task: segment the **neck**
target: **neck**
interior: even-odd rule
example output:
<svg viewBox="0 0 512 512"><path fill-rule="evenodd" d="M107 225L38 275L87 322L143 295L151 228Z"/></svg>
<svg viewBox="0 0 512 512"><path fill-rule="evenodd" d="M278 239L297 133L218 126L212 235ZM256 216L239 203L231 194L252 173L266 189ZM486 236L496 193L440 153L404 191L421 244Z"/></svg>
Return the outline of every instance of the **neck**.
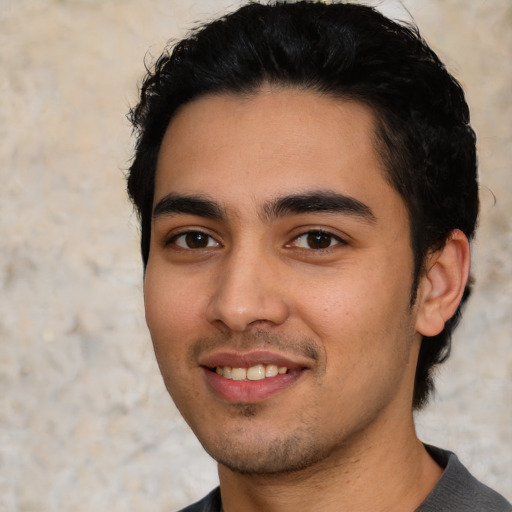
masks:
<svg viewBox="0 0 512 512"><path fill-rule="evenodd" d="M411 414L411 422L399 430L391 430L392 436L381 435L374 441L369 440L367 431L361 438L345 444L327 459L300 471L267 475L242 474L234 472L222 465L218 466L224 512L275 512L322 510L326 512L344 510L381 512L394 510L413 511L421 504L431 491L442 474L442 470L431 458L416 436Z"/></svg>

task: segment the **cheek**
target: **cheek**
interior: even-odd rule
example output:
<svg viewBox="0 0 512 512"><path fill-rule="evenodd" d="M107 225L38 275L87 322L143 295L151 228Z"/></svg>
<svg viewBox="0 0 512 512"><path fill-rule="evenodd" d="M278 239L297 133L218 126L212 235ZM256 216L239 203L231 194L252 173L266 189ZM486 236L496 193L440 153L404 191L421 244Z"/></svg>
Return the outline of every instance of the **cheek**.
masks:
<svg viewBox="0 0 512 512"><path fill-rule="evenodd" d="M156 272L156 268L148 266L146 273L144 285L144 297L146 321L150 332L155 354L163 379L168 390L174 400L179 402L184 392L180 383L186 382L190 370L188 362L188 350L194 333L193 326L197 325L197 320L194 316L193 308L197 302L191 299L187 292L187 288L176 286L176 280L167 273Z"/></svg>
<svg viewBox="0 0 512 512"><path fill-rule="evenodd" d="M150 333L157 361L167 388L174 398L177 393L176 388L180 388L179 383L187 377L189 369L188 358L188 352L190 344L197 336L197 326L201 324L197 312L198 303L197 296L189 291L194 287L179 286L179 278L156 272L153 268L148 266L144 286L144 296L146 320Z"/></svg>
<svg viewBox="0 0 512 512"><path fill-rule="evenodd" d="M409 282L402 279L395 279L396 270L369 268L364 269L349 267L342 272L332 274L327 278L318 278L312 282L303 281L296 291L296 307L298 314L315 334L329 345L332 350L341 350L347 354L363 353L373 348L379 351L382 344L396 342L396 337L403 328L404 314L407 314L410 292Z"/></svg>
<svg viewBox="0 0 512 512"><path fill-rule="evenodd" d="M154 341L158 342L160 336L169 339L176 337L182 337L186 328L197 328L200 315L199 311L204 308L201 294L197 292L201 289L200 283L197 283L190 277L167 271L159 271L158 267L148 265L144 285L144 298L146 321Z"/></svg>
<svg viewBox="0 0 512 512"><path fill-rule="evenodd" d="M348 329L357 326L364 328L368 328L366 317L374 318L375 305L379 300L375 293L369 293L369 284L367 280L359 279L355 271L340 274L334 272L326 277L318 276L311 280L304 280L295 288L294 301L300 317L306 320L320 337L337 333L341 336Z"/></svg>

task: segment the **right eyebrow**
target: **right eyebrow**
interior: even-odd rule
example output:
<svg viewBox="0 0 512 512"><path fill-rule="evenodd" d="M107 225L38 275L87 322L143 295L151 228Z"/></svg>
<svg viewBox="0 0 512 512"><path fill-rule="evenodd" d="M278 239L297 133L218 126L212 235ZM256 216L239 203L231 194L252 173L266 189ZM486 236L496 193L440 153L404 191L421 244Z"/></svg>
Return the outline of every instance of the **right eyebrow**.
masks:
<svg viewBox="0 0 512 512"><path fill-rule="evenodd" d="M211 219L222 220L225 216L222 208L214 201L206 197L199 195L179 195L171 193L162 198L154 207L152 217L155 219L164 216L171 216L181 214L188 214Z"/></svg>
<svg viewBox="0 0 512 512"><path fill-rule="evenodd" d="M376 218L369 206L355 198L328 190L317 190L277 198L265 204L263 210L263 217L270 220L281 217L297 214L326 212L353 216L371 224L376 222Z"/></svg>

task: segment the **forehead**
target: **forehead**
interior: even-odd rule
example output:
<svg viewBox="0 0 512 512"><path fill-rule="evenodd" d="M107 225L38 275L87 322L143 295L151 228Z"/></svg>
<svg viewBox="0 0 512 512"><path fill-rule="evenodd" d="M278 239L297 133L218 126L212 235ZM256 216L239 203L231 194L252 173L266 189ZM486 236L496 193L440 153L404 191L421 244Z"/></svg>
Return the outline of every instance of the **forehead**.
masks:
<svg viewBox="0 0 512 512"><path fill-rule="evenodd" d="M313 92L290 89L264 89L250 95L210 95L199 98L181 108L172 120L166 132L158 158L155 193L155 203L169 193L188 194L206 194L228 204L236 198L245 198L239 204L246 205L293 193L301 193L313 190L334 190L368 203L380 197L384 189L399 208L403 208L402 200L388 184L385 170L377 150L374 116L370 108L357 102L340 100Z"/></svg>

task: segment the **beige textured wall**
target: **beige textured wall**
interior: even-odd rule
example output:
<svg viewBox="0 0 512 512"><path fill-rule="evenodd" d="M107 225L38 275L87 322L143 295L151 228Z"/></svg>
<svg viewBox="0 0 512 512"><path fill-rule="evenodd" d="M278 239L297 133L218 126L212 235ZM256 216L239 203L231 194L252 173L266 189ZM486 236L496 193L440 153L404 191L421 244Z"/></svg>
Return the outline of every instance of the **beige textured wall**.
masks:
<svg viewBox="0 0 512 512"><path fill-rule="evenodd" d="M0 0L0 511L170 511L204 494L216 481L215 468L177 414L162 385L143 320L136 222L124 194L123 172L130 155L130 130L124 115L136 96L136 83L143 71L142 60L148 48L155 57L168 38L179 36L196 21L238 2L223 0ZM512 7L509 0L404 0L429 41L465 85L479 139L483 208L474 266L479 285L455 342L453 358L439 375L439 395L428 411L418 417L418 428L424 440L454 449L477 475L512 499L512 205L511 163L512 159ZM396 0L379 2L388 13L407 16Z"/></svg>

